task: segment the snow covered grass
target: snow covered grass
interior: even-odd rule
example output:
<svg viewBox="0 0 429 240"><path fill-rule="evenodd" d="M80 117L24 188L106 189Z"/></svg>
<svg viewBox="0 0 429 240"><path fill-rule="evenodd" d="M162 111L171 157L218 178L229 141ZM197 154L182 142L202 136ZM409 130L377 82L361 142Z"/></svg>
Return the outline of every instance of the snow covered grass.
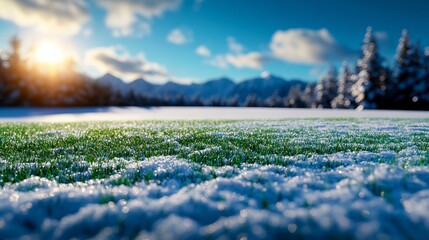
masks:
<svg viewBox="0 0 429 240"><path fill-rule="evenodd" d="M48 239L53 238L141 238L182 239L201 238L205 239L230 238L293 238L414 239L424 238L429 232L429 122L425 120L393 119L317 119L269 121L168 121L61 123L0 123L0 237L7 238L27 237Z"/></svg>

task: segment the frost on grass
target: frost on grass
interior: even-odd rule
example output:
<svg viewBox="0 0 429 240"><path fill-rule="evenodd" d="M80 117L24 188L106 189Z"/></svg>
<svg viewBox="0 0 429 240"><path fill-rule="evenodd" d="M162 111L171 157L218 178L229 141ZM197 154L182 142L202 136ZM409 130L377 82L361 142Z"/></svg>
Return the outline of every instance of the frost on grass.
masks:
<svg viewBox="0 0 429 240"><path fill-rule="evenodd" d="M49 239L92 238L190 239L197 238L209 239L246 237L252 239L317 238L392 239L421 239L429 233L429 124L424 121L373 120L369 121L340 121L302 120L298 121L242 122L182 122L112 123L100 126L80 124L69 126L61 125L53 126L54 130L47 125L2 127L1 142L14 150L0 156L2 180L0 195L0 235L4 238L18 238L23 237Z"/></svg>

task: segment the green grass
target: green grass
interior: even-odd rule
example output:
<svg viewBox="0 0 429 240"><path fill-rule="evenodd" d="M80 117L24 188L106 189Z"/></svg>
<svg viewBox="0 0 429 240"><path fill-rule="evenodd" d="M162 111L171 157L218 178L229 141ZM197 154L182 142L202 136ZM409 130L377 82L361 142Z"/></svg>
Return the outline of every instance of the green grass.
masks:
<svg viewBox="0 0 429 240"><path fill-rule="evenodd" d="M1 184L21 181L32 176L38 176L63 182L73 182L85 179L100 179L107 178L126 166L118 160L111 165L113 159L135 160L140 161L156 156L175 156L199 163L215 167L228 165L239 166L244 163L270 164L288 166L289 162L287 157L302 155L308 157L315 155L331 154L341 152L354 152L365 151L372 152L389 151L400 152L408 147L413 146L426 153L417 161L410 164L429 166L429 135L416 131L407 131L408 122L401 120L388 120L400 129L393 131L376 131L370 127L359 127L362 122L371 125L371 121L349 120L335 120L348 126L344 131L335 127L319 128L316 124L319 120L306 120L309 124L287 127L295 121L272 121L268 125L261 122L227 121L194 121L164 122L157 121L137 122L102 123L48 124L0 124L0 158L2 162L0 168ZM117 184L130 185L133 181L150 180L152 176L135 176L130 179L120 179ZM336 163L327 161L324 170L337 167ZM90 176L79 177L77 173L90 172ZM372 120L376 126L376 122L381 120Z"/></svg>

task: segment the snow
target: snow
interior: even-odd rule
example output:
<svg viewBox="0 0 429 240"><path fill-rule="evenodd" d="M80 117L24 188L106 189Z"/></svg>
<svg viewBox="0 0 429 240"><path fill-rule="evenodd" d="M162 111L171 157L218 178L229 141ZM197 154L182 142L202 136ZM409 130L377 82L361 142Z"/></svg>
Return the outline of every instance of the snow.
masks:
<svg viewBox="0 0 429 240"><path fill-rule="evenodd" d="M72 122L95 121L115 121L138 120L189 120L244 119L279 119L302 118L429 118L429 112L419 111L400 111L378 110L366 110L360 111L340 109L296 109L274 108L229 108L225 107L221 108L211 107L150 107L146 108L132 107L104 107L102 108L54 108L50 109L38 108L0 108L0 122Z"/></svg>
<svg viewBox="0 0 429 240"><path fill-rule="evenodd" d="M106 239L130 238L145 239L220 239L224 238L273 239L279 238L328 239L336 238L359 239L421 239L429 233L429 167L414 163L429 156L410 141L404 149L396 152L380 148L380 152L339 152L331 154L318 154L290 156L260 156L267 159L267 164L242 164L238 166L213 167L172 156L159 156L142 159L130 159L116 158L102 163L115 169L118 164L126 166L106 179L90 180L82 178L76 183L66 183L35 177L13 184L8 183L0 190L0 237L8 239L25 238L58 239L83 238ZM278 130L281 135L282 130L309 127L320 130L320 135L304 136L294 135L297 145L305 137L308 145L313 141L327 141L323 137L324 130L353 135L361 131L387 134L407 141L411 134L429 134L429 123L422 121L409 123L405 121L379 120L365 122L317 120L297 121L247 121L224 124L256 132L261 127ZM119 180L137 174L144 177L150 175L149 179L126 186L116 184ZM89 163L82 160L78 165L82 165L82 176L88 175L86 171L90 171ZM273 158L281 159L279 165L269 161ZM219 151L219 148L210 148L201 151ZM218 132L219 137L229 133ZM204 128L204 122L197 126Z"/></svg>
<svg viewBox="0 0 429 240"><path fill-rule="evenodd" d="M407 171L384 163L374 163L373 159L391 159L391 152L377 154L369 153L352 153L296 159L291 167L248 165L234 171L229 167L215 169L204 165L201 172L195 170L195 163L172 157L154 157L138 164L131 161L122 175L138 170L142 172L152 171L156 177L148 182L141 182L133 186L111 186L110 181L119 176L114 176L110 179L71 184L59 184L54 181L32 177L20 183L5 186L0 196L0 212L4 219L1 224L0 235L7 238L28 237L58 238L62 239L75 238L101 237L107 235L132 237L136 234L143 238L170 239L214 238L245 235L249 238L274 238L282 236L313 238L340 236L362 239L375 238L384 235L394 236L398 238L418 238L429 232L429 216L428 191L429 168L413 167ZM339 162L340 166L324 173L317 167L327 160ZM214 179L208 174L214 170L219 177ZM400 153L397 157L402 160L407 153Z"/></svg>

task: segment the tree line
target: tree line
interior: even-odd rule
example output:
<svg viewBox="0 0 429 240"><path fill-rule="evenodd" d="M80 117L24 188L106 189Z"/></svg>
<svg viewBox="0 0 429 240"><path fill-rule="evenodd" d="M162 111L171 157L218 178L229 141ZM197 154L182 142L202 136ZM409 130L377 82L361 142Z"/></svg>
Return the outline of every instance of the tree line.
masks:
<svg viewBox="0 0 429 240"><path fill-rule="evenodd" d="M122 94L108 86L102 84L74 70L76 64L70 60L65 61L59 66L54 67L33 62L28 58L23 58L21 54L21 42L19 38L13 37L10 42L11 50L0 54L0 106L26 106L49 107L88 106L230 106L265 107L322 108L370 109L402 109L429 110L429 51L424 52L419 46L418 42L412 43L405 29L400 38L393 66L389 66L384 58L379 54L378 45L371 28L368 28L363 41L361 57L353 64L344 62L339 72L333 66L315 83L309 83L305 86L299 85L291 87L288 96L280 96L278 91L274 91L270 97L264 99L255 94L249 94L244 102L239 102L237 97L226 98L201 99L197 97L187 97L182 94L166 97L149 97L144 94L131 91L126 94Z"/></svg>
<svg viewBox="0 0 429 240"><path fill-rule="evenodd" d="M429 110L429 50L422 51L418 42L412 43L406 30L404 30L398 44L393 66L388 65L385 58L379 55L377 42L370 26L364 37L361 56L353 66L344 61L339 73L335 67L331 67L316 83L309 83L304 87L298 85L291 88L288 95L284 97L279 96L278 92L274 92L269 98L261 99L253 94L248 96L242 106L261 107L320 108L355 109L397 109L420 110Z"/></svg>
<svg viewBox="0 0 429 240"><path fill-rule="evenodd" d="M11 50L8 52L0 52L0 106L23 106L46 107L90 106L100 106L109 105L114 102L115 95L112 90L107 87L99 85L88 77L75 71L75 63L71 60L66 60L57 66L46 64L42 64L35 62L30 58L24 58L21 54L21 40L15 36L10 41Z"/></svg>
<svg viewBox="0 0 429 240"><path fill-rule="evenodd" d="M359 109L402 109L429 110L429 50L423 52L420 47L418 42L414 43L411 42L407 31L403 30L398 46L393 66L389 67L386 63L386 59L379 55L377 43L371 28L368 28L363 41L361 58L351 67L347 62L344 62L339 74L333 66L319 80L316 85L309 84L302 93L299 89L293 89L289 96L289 101L293 107L332 108Z"/></svg>

